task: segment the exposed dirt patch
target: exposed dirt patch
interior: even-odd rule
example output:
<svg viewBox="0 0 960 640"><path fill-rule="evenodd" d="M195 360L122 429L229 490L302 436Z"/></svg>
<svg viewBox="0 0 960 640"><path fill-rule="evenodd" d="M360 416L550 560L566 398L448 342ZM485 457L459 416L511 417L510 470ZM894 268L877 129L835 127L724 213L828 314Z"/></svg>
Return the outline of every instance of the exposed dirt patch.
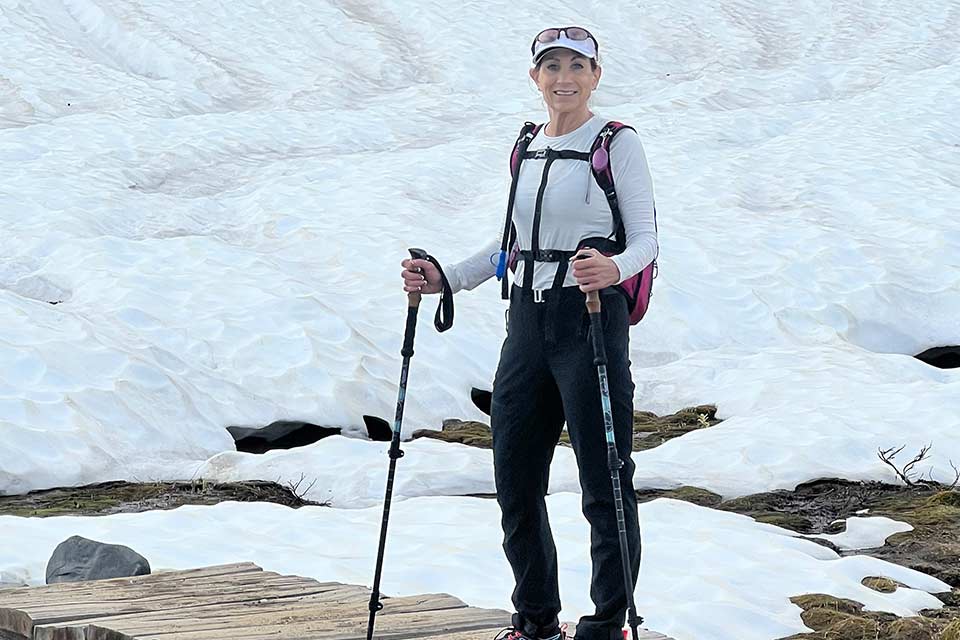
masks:
<svg viewBox="0 0 960 640"><path fill-rule="evenodd" d="M648 411L634 411L633 450L638 451L651 449L667 441L695 430L711 427L720 422L716 417L716 407L712 405L703 405L684 409L673 414L660 416ZM412 438L426 437L488 449L492 448L492 437L489 425L483 422L448 419L443 422L441 431L422 429L414 431ZM570 446L569 434L564 430L560 437L559 446Z"/></svg>
<svg viewBox="0 0 960 640"><path fill-rule="evenodd" d="M722 502L717 508L743 514L802 533L839 533L845 529L845 523L835 521L856 516L858 511L867 510L864 516L884 516L909 523L915 530L892 535L885 545L874 549L840 553L845 556L854 553L865 553L933 575L956 588L960 588L960 491L947 491L943 487L919 486L913 488L876 482L857 482L838 479L822 479L799 485L794 491L779 491L752 495Z"/></svg>
<svg viewBox="0 0 960 640"><path fill-rule="evenodd" d="M849 551L840 550L826 540L817 540L844 556L859 554L873 556L935 576L953 587L953 591L935 595L946 604L942 609L922 611L919 617L901 618L883 613L863 611L862 604L822 594L807 594L793 598L793 602L804 609L803 621L817 633L791 636L790 640L860 640L864 638L879 638L891 640L960 640L960 491L947 491L944 487L918 486L913 488L874 482L857 482L838 479L821 479L800 485L793 491L778 491L746 496L712 505L719 509L736 512L801 533L839 533L845 529L845 522L836 522L856 515L867 516L884 516L909 523L915 530L891 535L882 547ZM888 577L874 576L864 580L865 585L883 592L891 592L900 586Z"/></svg>
<svg viewBox="0 0 960 640"><path fill-rule="evenodd" d="M801 616L805 625L813 629L813 633L795 634L784 640L856 640L871 639L894 640L960 640L960 596L956 590L951 593L940 595L941 600L946 600L949 604L939 611L924 611L920 616L901 618L889 613L864 611L861 603L824 594L808 594L790 599L804 610Z"/></svg>
<svg viewBox="0 0 960 640"><path fill-rule="evenodd" d="M636 491L638 503L642 503L660 498L669 498L686 501L701 506L714 508L721 504L721 496L705 489L689 486L685 486L673 489L640 489Z"/></svg>
<svg viewBox="0 0 960 640"><path fill-rule="evenodd" d="M254 502L270 502L296 508L302 506L319 504L301 499L293 489L272 482L250 481L230 483L193 482L147 483L109 482L77 487L33 491L24 495L0 496L0 514L25 517L76 516L103 515L172 509L185 505L212 505L227 501Z"/></svg>

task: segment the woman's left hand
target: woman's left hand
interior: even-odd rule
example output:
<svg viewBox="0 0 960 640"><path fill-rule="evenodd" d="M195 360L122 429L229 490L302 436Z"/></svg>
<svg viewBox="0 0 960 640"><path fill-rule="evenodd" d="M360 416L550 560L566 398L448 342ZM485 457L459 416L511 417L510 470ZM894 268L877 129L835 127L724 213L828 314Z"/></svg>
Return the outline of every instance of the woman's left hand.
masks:
<svg viewBox="0 0 960 640"><path fill-rule="evenodd" d="M616 263L610 258L591 248L583 248L571 259L573 274L581 291L586 292L597 290L614 285L620 281L620 272ZM582 255L588 255L591 257L580 259L574 259Z"/></svg>

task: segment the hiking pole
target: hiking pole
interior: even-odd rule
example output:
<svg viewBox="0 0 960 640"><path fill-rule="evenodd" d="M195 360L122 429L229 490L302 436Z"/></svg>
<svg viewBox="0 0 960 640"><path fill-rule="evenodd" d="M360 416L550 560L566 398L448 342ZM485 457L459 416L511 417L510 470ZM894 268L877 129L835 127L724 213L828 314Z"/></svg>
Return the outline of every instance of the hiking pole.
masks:
<svg viewBox="0 0 960 640"><path fill-rule="evenodd" d="M384 607L379 598L379 590L394 479L397 460L404 455L400 447L400 437L410 358L414 352L413 347L418 310L422 294L418 291L408 292L408 302L407 317L401 354L403 357L398 398L389 454L390 460L379 542L374 581L369 606L369 615L367 633L367 640L372 640L376 613ZM364 416L368 431L389 428L384 420L371 416ZM420 249L410 248L409 251L413 259L427 259L427 253Z"/></svg>
<svg viewBox="0 0 960 640"><path fill-rule="evenodd" d="M607 446L608 462L614 495L625 590L629 607L629 625L632 630L634 640L639 640L638 628L644 619L637 615L632 582L619 471L623 464L619 457L616 446L606 365L607 361L604 343L600 299L597 290L586 293L586 304L590 319L594 358L594 363L597 367L598 373Z"/></svg>

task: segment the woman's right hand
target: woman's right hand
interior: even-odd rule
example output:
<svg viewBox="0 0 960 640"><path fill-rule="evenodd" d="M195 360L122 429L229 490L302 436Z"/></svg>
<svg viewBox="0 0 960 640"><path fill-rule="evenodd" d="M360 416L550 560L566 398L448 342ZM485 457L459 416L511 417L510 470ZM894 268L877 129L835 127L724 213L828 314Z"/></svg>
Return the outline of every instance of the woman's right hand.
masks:
<svg viewBox="0 0 960 640"><path fill-rule="evenodd" d="M408 258L402 261L400 265L404 268L401 275L404 281L404 292L418 292L422 294L434 294L442 291L442 281L439 270L429 260L413 259Z"/></svg>

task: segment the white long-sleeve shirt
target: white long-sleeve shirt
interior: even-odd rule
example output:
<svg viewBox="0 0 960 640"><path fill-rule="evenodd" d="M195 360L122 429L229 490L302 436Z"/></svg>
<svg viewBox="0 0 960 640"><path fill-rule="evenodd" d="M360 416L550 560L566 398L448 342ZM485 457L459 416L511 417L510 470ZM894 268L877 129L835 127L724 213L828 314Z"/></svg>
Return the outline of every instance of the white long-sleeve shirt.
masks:
<svg viewBox="0 0 960 640"><path fill-rule="evenodd" d="M614 231L614 221L606 198L590 171L589 163L581 160L559 159L552 162L542 205L539 245L541 249L574 250L581 240L592 237L609 237ZM620 282L638 273L655 259L658 249L652 181L641 141L637 133L629 129L618 132L611 143L610 158L618 200L626 234L626 250L612 258L620 270ZM545 159L528 158L522 162L518 180L513 219L521 249L531 249L535 206ZM494 238L476 253L457 263L448 265L444 269L453 291L470 290L495 275L502 237ZM542 128L528 146L530 152L544 147L588 152L596 136L608 120L596 114L577 129L561 136L547 136ZM552 287L558 263L535 262L533 283L534 289L548 289ZM514 282L523 283L524 261L519 260ZM576 286L571 268L567 271L563 286Z"/></svg>

